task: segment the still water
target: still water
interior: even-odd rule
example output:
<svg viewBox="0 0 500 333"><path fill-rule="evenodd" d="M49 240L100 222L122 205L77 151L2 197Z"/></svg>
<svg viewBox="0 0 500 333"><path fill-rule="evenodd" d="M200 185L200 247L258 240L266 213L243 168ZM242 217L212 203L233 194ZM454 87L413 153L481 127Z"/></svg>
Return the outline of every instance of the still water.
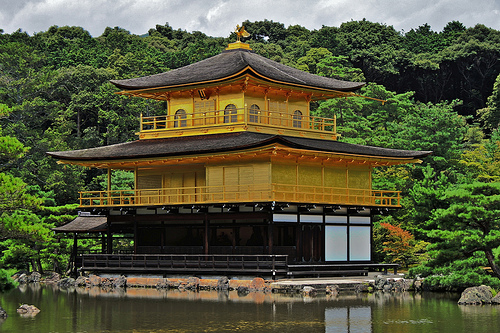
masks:
<svg viewBox="0 0 500 333"><path fill-rule="evenodd" d="M22 287L0 295L0 304L10 316L0 324L0 332L128 332L132 333L147 332L306 332L451 332L500 332L500 306L457 306L458 294L425 293L421 294L406 293L394 294L352 294L335 297L320 296L315 298L274 294L253 293L242 295L238 293L160 291L153 289L134 289L106 292L97 288L64 290L49 286L30 285ZM23 303L34 304L42 311L34 317L23 317L16 313L16 308Z"/></svg>

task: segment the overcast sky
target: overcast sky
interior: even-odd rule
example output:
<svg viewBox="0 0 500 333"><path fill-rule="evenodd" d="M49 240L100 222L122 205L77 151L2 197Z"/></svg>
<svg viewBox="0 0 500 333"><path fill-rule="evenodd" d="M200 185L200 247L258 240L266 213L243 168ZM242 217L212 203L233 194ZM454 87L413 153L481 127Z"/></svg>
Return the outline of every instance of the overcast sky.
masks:
<svg viewBox="0 0 500 333"><path fill-rule="evenodd" d="M407 31L428 23L434 31L440 32L448 22L456 20L461 22L468 28L480 23L500 31L500 0L252 0L242 1L220 0L0 0L0 29L7 33L22 29L30 34L45 31L51 26L81 26L95 37L100 36L107 26L113 27L118 26L138 35L143 34L158 24L163 25L168 22L173 28L191 31L198 30L210 36L228 37L235 26L245 20L258 21L266 19L283 23L287 26L297 24L310 29L319 29L322 25L338 27L343 22L364 19L392 26L398 31Z"/></svg>

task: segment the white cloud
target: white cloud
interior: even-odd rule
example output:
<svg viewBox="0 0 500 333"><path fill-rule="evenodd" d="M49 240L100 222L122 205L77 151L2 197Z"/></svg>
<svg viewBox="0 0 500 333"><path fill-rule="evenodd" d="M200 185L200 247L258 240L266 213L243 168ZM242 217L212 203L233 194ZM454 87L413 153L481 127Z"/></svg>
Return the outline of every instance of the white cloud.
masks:
<svg viewBox="0 0 500 333"><path fill-rule="evenodd" d="M242 1L224 0L209 1L203 0L32 0L0 0L0 29L10 33L20 28L30 33L45 31L52 25L62 26L66 25L83 27L94 36L99 36L107 26L119 26L136 34L143 34L158 24L162 25L168 22L175 29L191 31L198 30L212 36L228 36L237 24L241 24L244 20L257 21L266 19L283 23L287 26L297 24L310 29L319 29L322 25L337 26L346 21L366 19L370 21L391 25L397 30L407 31L427 23L436 31L440 31L450 21L457 20L468 26L474 26L478 22L500 31L500 21L498 17L500 6L497 0L359 0L355 2L351 0L278 0L272 1L266 0Z"/></svg>

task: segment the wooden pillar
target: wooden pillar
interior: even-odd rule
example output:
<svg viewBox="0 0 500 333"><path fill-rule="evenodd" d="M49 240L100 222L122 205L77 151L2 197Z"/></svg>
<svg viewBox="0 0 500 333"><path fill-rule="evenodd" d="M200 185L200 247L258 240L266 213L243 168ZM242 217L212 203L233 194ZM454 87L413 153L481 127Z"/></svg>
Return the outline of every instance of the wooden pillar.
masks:
<svg viewBox="0 0 500 333"><path fill-rule="evenodd" d="M108 170L107 177L107 192L111 191L111 187L112 171L110 167L108 167L107 172ZM108 192L108 198L110 196Z"/></svg>
<svg viewBox="0 0 500 333"><path fill-rule="evenodd" d="M169 93L166 93L167 109L167 115L172 115L171 110L171 102L170 104L171 97ZM167 127L170 127L168 123L167 122Z"/></svg>
<svg viewBox="0 0 500 333"><path fill-rule="evenodd" d="M72 252L73 268L73 276L76 276L77 274L77 266L76 268L77 256L78 236L76 232L74 234L74 239Z"/></svg>
<svg viewBox="0 0 500 333"><path fill-rule="evenodd" d="M166 230L165 226L164 221L161 221L161 235L160 244L161 246L160 253L165 253L165 242Z"/></svg>
<svg viewBox="0 0 500 333"><path fill-rule="evenodd" d="M137 250L138 236L138 227L137 220L134 219L133 223L134 235L134 254L137 254Z"/></svg>
<svg viewBox="0 0 500 333"><path fill-rule="evenodd" d="M216 103L215 108L216 110L214 111L219 111L220 109L220 95L219 97L220 90L217 86L215 89L216 97Z"/></svg>
<svg viewBox="0 0 500 333"><path fill-rule="evenodd" d="M105 254L107 252L106 249L106 235L107 234L103 233L101 235L101 254Z"/></svg>
<svg viewBox="0 0 500 333"><path fill-rule="evenodd" d="M321 245L320 252L321 256L320 261L326 261L326 252L325 254L326 248L326 216L324 212L323 213L323 219L321 237Z"/></svg>
<svg viewBox="0 0 500 333"><path fill-rule="evenodd" d="M137 190L138 186L138 168L137 164L134 168L134 190Z"/></svg>
<svg viewBox="0 0 500 333"><path fill-rule="evenodd" d="M111 226L111 222L108 217L107 224L107 238L106 253L108 254L112 254L112 237Z"/></svg>
<svg viewBox="0 0 500 333"><path fill-rule="evenodd" d="M231 242L232 244L232 254L234 254L236 250L235 248L236 246L236 231L237 229L236 224L236 220L233 220L232 223L233 223L232 234Z"/></svg>
<svg viewBox="0 0 500 333"><path fill-rule="evenodd" d="M303 261L303 257L302 240L302 225L299 220L297 224L296 241L296 248L297 258L296 256L297 261Z"/></svg>
<svg viewBox="0 0 500 333"><path fill-rule="evenodd" d="M269 220L267 221L268 225L268 253L269 255L273 254L273 224L272 220Z"/></svg>
<svg viewBox="0 0 500 333"><path fill-rule="evenodd" d="M204 230L205 228L204 237L204 254L207 255L209 254L209 223L208 214L205 214L204 223Z"/></svg>

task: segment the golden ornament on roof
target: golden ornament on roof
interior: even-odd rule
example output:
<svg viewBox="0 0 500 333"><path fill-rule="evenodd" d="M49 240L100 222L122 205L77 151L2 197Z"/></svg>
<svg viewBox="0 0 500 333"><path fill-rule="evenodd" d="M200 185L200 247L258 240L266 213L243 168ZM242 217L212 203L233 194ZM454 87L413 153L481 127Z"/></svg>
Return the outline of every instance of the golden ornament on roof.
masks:
<svg viewBox="0 0 500 333"><path fill-rule="evenodd" d="M235 30L236 35L237 33L237 41L240 41L241 37L245 37L245 38L250 36L250 34L245 30L244 26L241 26L241 28L238 24Z"/></svg>

